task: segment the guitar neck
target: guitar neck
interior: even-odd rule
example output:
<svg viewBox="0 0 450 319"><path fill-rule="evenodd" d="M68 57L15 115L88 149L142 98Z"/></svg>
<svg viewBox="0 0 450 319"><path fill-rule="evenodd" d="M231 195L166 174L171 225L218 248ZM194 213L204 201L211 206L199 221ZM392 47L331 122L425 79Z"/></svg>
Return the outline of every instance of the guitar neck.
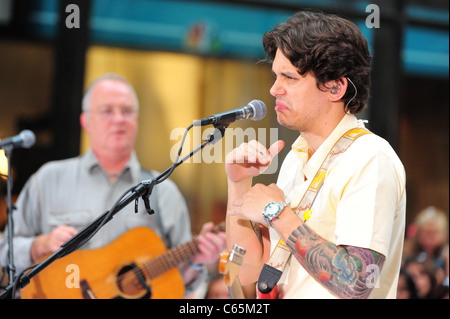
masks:
<svg viewBox="0 0 450 319"><path fill-rule="evenodd" d="M154 278L163 273L193 258L199 251L199 242L197 237L194 237L194 239L190 241L168 250L167 252L159 256L144 264L143 267L146 272L150 278ZM214 227L213 232L217 233L225 230L225 223L223 222Z"/></svg>
<svg viewBox="0 0 450 319"><path fill-rule="evenodd" d="M239 278L236 278L230 286L228 286L228 288L229 294L231 299L245 299L245 298L242 287L240 283Z"/></svg>
<svg viewBox="0 0 450 319"><path fill-rule="evenodd" d="M220 259L219 266L219 272L223 274L225 283L227 285L230 297L233 299L245 299L244 293L238 277L239 269L243 263L243 257L246 251L245 249L235 244L231 252L227 250L223 251Z"/></svg>

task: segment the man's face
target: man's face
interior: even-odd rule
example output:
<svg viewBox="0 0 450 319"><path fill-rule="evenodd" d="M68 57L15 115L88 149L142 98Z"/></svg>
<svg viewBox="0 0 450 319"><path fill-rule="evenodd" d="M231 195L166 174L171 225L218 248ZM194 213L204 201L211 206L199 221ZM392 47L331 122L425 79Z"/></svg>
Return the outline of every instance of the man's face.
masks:
<svg viewBox="0 0 450 319"><path fill-rule="evenodd" d="M311 72L303 76L299 74L297 68L284 56L282 52L278 49L272 65L272 69L276 79L269 93L276 98L276 103L275 110L277 114L277 119L280 124L288 128L299 131L303 133L313 131L317 128L317 125L321 125L321 119L329 102L327 93L318 89L316 85L316 79Z"/></svg>
<svg viewBox="0 0 450 319"><path fill-rule="evenodd" d="M138 127L136 102L130 88L124 83L120 81L108 79L100 82L92 89L90 100L90 109L88 114L82 114L82 125L89 135L92 148L96 154L103 156L122 156L131 154L134 147Z"/></svg>

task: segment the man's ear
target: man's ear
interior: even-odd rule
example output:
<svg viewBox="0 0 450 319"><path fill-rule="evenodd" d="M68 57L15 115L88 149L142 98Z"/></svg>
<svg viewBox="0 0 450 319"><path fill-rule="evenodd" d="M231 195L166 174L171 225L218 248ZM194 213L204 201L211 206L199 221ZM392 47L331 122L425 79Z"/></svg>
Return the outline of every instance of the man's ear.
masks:
<svg viewBox="0 0 450 319"><path fill-rule="evenodd" d="M348 84L346 77L342 77L336 80L330 81L326 84L327 89L328 88L329 88L330 98L329 96L330 100L331 101L335 102L341 100L345 94L347 90Z"/></svg>
<svg viewBox="0 0 450 319"><path fill-rule="evenodd" d="M83 129L88 132L89 130L88 128L89 124L89 120L88 115L84 112L82 112L80 116L80 124Z"/></svg>

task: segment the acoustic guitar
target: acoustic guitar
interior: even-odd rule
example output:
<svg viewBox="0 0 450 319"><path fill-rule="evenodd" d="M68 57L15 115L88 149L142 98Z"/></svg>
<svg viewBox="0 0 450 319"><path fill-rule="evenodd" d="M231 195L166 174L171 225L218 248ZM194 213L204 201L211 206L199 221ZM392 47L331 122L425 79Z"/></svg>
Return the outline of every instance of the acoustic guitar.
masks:
<svg viewBox="0 0 450 319"><path fill-rule="evenodd" d="M128 299L180 299L184 297L185 289L181 274L176 266L191 259L198 251L198 241L196 237L191 241L168 250L163 242L153 231L146 227L138 227L130 230L108 245L97 249L76 251L62 258L55 261L37 275L31 279L30 283L21 290L21 299L111 299L115 298ZM217 233L225 230L225 222L214 227L213 232Z"/></svg>
<svg viewBox="0 0 450 319"><path fill-rule="evenodd" d="M225 283L227 285L229 293L231 299L245 299L244 293L241 285L239 279L238 275L240 267L243 263L243 257L246 251L245 249L235 244L231 252L227 250L223 250L219 263L219 273L223 274Z"/></svg>

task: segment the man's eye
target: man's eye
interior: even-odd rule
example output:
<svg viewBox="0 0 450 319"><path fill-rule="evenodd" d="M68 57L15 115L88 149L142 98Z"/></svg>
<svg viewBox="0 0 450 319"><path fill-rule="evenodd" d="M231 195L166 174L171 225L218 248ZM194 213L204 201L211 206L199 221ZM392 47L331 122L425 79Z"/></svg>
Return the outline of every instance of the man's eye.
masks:
<svg viewBox="0 0 450 319"><path fill-rule="evenodd" d="M130 108L123 108L121 111L122 114L125 115L130 115L134 113L134 111Z"/></svg>
<svg viewBox="0 0 450 319"><path fill-rule="evenodd" d="M286 75L286 78L289 80L296 80L297 78L293 76Z"/></svg>
<svg viewBox="0 0 450 319"><path fill-rule="evenodd" d="M101 111L100 109L100 114L104 115L108 115L113 114L113 111L110 109L102 109Z"/></svg>

